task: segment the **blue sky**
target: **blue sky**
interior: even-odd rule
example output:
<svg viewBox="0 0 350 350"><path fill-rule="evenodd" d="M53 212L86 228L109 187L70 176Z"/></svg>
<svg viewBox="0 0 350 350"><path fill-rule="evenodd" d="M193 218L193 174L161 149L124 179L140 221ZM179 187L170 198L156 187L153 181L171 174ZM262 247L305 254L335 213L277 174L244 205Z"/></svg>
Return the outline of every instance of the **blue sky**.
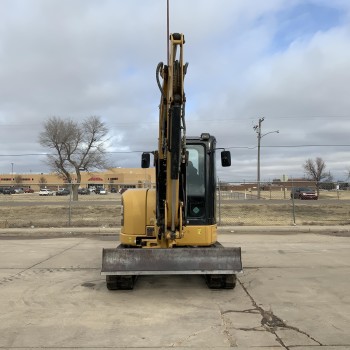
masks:
<svg viewBox="0 0 350 350"><path fill-rule="evenodd" d="M225 0L172 0L170 10L170 30L183 32L186 38L185 59L189 64L185 85L187 100L187 133L194 136L206 131L216 135L219 147L231 147L233 166L229 169L218 169L219 178L232 181L256 180L257 140L253 127L260 117L264 117L263 132L280 129L280 134L267 135L262 141L261 178L267 181L285 175L292 177L303 176L302 164L306 159L321 156L336 179L345 179L350 165L348 139L350 128L350 101L348 94L350 83L350 2L345 0L264 0L237 1ZM0 0L0 173L9 173L13 162L15 172L45 172L49 170L43 162L45 150L38 143L38 135L45 120L52 115L82 120L89 115L100 115L110 130L109 152L114 166L139 167L140 153L119 153L140 150L153 150L157 145L157 132L159 92L154 78L157 62L166 60L166 1L154 0L103 0Z"/></svg>
<svg viewBox="0 0 350 350"><path fill-rule="evenodd" d="M332 7L331 1L327 4L320 2L315 2L303 1L292 7L283 9L276 15L276 32L272 39L272 50L283 51L296 41L309 41L318 32L326 32L335 27L342 26L346 21L347 14L343 10L341 7Z"/></svg>

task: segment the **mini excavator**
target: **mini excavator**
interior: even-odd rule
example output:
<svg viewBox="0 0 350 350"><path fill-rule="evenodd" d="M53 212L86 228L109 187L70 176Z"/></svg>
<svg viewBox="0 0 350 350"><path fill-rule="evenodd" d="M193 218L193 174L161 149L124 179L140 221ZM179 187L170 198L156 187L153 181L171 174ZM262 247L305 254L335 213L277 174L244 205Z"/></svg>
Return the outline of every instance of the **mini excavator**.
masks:
<svg viewBox="0 0 350 350"><path fill-rule="evenodd" d="M141 275L167 275L180 274L203 275L209 288L222 289L233 289L236 283L236 274L242 271L241 252L240 247L223 247L217 240L216 203L216 138L208 133L203 133L198 137L186 137L184 79L187 71L188 63L184 64L183 55L185 39L183 34L175 33L169 35L168 64L159 63L156 70L157 83L161 94L159 113L159 125L158 148L155 152L143 152L140 166L148 168L153 154L156 177L156 189L131 189L123 193L121 203L121 221L120 246L103 249L101 274L106 276L106 285L109 290L122 289L133 289L137 277ZM229 151L221 150L221 163L223 167L231 166L231 156Z"/></svg>

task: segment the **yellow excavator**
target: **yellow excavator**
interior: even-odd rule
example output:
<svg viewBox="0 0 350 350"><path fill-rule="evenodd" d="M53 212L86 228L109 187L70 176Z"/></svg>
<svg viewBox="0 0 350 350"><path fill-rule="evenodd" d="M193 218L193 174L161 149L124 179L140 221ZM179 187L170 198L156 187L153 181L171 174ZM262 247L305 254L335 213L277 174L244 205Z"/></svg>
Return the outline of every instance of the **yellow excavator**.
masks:
<svg viewBox="0 0 350 350"><path fill-rule="evenodd" d="M142 153L141 166L148 169L153 154L156 177L156 189L134 189L126 191L122 196L121 205L121 222L120 245L115 248L103 249L101 274L106 276L106 285L109 290L122 289L133 289L137 276L144 275L203 274L209 288L230 289L234 288L236 283L236 274L242 271L241 252L240 247L223 247L217 240L216 203L216 138L208 133L203 133L198 137L186 137L184 80L188 64L184 64L184 35L179 33L169 34L168 64L159 63L156 71L157 83L161 93L159 112L159 126L158 149L153 152ZM230 151L224 150L220 152L222 166L226 167L231 165Z"/></svg>

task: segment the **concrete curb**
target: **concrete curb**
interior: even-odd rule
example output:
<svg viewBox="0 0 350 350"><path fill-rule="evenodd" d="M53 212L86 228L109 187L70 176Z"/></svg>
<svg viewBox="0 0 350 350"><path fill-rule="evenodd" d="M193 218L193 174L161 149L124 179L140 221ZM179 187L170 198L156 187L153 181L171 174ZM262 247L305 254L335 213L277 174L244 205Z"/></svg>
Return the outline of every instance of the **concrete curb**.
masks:
<svg viewBox="0 0 350 350"><path fill-rule="evenodd" d="M10 228L0 229L0 237L17 236L39 237L62 236L77 236L110 235L119 235L121 229L116 227L111 228L99 227L69 227L61 228L51 227L49 228Z"/></svg>
<svg viewBox="0 0 350 350"><path fill-rule="evenodd" d="M219 232L222 233L229 233L227 232L234 233L325 233L346 232L350 232L350 226L322 226L312 225L310 226L223 226L219 227Z"/></svg>
<svg viewBox="0 0 350 350"><path fill-rule="evenodd" d="M31 228L0 228L0 237L48 237L91 236L118 236L120 232L120 227L71 227L57 228L53 227L47 228ZM350 227L346 226L221 226L217 228L219 234L289 234L312 233L329 234L344 233L350 235Z"/></svg>

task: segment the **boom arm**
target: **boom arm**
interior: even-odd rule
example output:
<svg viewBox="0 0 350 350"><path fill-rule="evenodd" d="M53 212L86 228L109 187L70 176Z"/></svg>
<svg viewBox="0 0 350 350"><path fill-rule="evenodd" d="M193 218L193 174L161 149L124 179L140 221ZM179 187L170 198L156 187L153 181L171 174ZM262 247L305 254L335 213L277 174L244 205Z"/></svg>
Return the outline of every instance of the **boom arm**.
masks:
<svg viewBox="0 0 350 350"><path fill-rule="evenodd" d="M157 79L158 85L161 91L161 96L159 116L159 131L158 150L155 155L155 159L157 176L157 219L156 232L162 246L171 246L171 241L182 236L182 212L184 198L181 184L183 184L182 174L180 170L186 161L185 120L185 107L184 78L187 68L187 64L183 65L183 46L185 42L183 34L175 33L170 35L170 46L169 65L167 66L160 63L157 68ZM161 87L159 79L159 75L163 78L163 83Z"/></svg>

